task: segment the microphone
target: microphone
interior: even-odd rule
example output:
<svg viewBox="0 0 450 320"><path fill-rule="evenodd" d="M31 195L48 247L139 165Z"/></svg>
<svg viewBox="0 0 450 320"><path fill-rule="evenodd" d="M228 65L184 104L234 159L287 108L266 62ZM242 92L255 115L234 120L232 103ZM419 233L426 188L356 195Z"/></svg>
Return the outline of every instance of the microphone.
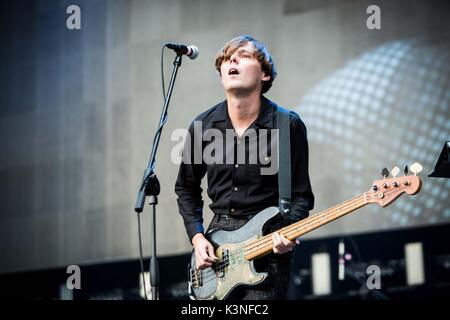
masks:
<svg viewBox="0 0 450 320"><path fill-rule="evenodd" d="M182 55L186 55L188 57L193 60L194 59L198 56L199 51L197 47L194 45L184 46L186 45L171 43L167 43L166 46L167 47Z"/></svg>

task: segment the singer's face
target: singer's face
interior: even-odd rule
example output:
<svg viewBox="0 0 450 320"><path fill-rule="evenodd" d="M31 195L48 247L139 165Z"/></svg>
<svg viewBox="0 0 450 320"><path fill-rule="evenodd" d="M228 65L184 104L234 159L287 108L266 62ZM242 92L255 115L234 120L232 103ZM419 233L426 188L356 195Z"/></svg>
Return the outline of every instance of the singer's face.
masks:
<svg viewBox="0 0 450 320"><path fill-rule="evenodd" d="M227 58L224 59L221 66L221 81L225 91L239 93L256 91L260 92L262 88L262 82L270 80L270 76L265 75L260 64L255 55L255 49L252 43L247 43L246 45L238 48Z"/></svg>

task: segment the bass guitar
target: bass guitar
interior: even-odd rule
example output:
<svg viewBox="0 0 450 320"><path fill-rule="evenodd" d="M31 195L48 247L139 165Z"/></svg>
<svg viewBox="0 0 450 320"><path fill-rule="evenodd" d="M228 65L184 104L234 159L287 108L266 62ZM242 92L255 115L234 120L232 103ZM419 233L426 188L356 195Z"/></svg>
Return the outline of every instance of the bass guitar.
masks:
<svg viewBox="0 0 450 320"><path fill-rule="evenodd" d="M212 266L201 270L195 269L195 253L192 254L189 270L188 286L191 299L199 300L224 299L236 288L243 285L252 286L262 283L268 275L267 273L256 272L252 261L272 252L272 233L263 236L263 229L267 222L275 218L279 213L279 209L275 207L269 207L257 214L242 227L233 231L213 230L206 235L207 239L211 242L215 249L215 255L219 258ZM418 193L421 188L421 179L416 175L423 168L416 162L411 168L415 175L407 175L407 169L405 169L405 176L395 177L399 170L396 166L392 171L394 178L387 178L390 172L386 169L383 170L383 179L374 181L370 189L357 197L343 202L319 213L280 229L277 231L288 239L293 240L326 224L369 204L376 203L383 207L388 206L403 194L413 195Z"/></svg>

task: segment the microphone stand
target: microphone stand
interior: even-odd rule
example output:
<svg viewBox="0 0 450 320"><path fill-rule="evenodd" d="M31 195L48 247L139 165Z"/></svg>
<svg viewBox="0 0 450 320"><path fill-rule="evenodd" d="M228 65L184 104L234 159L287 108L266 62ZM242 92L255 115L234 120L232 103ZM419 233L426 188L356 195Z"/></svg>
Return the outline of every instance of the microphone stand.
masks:
<svg viewBox="0 0 450 320"><path fill-rule="evenodd" d="M157 258L156 243L156 213L157 197L160 192L160 184L154 170L156 154L159 143L162 130L167 118L167 112L170 101L177 72L182 62L182 54L178 51L173 64L174 65L168 90L164 100L164 104L158 128L154 137L150 159L147 167L144 172L143 177L135 205L135 210L139 215L143 210L146 197L149 197L149 204L152 208L151 230L152 234L152 241L150 263L150 274L149 272L151 286L152 300L157 300L159 295L158 291L159 285L159 266Z"/></svg>

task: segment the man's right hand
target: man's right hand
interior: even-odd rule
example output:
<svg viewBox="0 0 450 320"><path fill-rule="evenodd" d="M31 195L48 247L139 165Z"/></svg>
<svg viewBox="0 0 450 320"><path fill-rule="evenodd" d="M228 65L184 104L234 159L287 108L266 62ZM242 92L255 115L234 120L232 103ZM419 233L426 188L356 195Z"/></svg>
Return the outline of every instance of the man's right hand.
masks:
<svg viewBox="0 0 450 320"><path fill-rule="evenodd" d="M192 238L192 242L195 252L196 268L200 270L211 266L218 258L216 257L214 252L214 248L210 242L206 239L202 233L198 233Z"/></svg>

